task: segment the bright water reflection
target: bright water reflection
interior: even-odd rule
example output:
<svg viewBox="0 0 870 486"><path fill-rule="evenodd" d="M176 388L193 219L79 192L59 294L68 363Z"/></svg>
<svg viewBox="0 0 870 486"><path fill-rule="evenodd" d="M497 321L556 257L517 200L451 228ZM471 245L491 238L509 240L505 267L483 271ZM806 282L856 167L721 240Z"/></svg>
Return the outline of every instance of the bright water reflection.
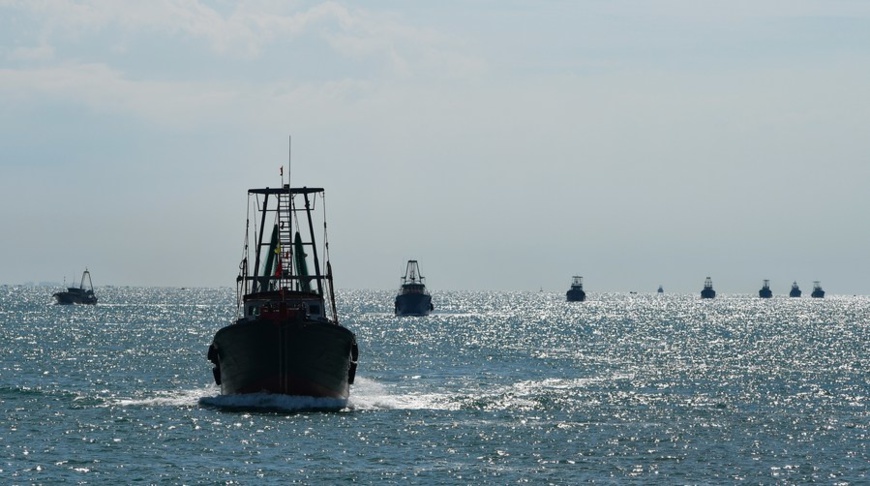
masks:
<svg viewBox="0 0 870 486"><path fill-rule="evenodd" d="M542 293L435 292L436 313L424 318L394 318L391 291L345 291L338 293L341 321L359 335L361 366L347 408L338 413L298 412L318 407L307 400L276 397L219 397L204 354L214 332L234 317L234 295L231 289L98 289L98 306L52 306L49 289L4 287L0 293L0 338L5 345L0 360L0 405L3 409L0 475L14 483L89 482L248 483L413 482L424 484L547 482L730 483L736 481L854 483L868 482L868 366L870 299L830 296L822 300L725 296L707 302L688 295L590 294L587 303L566 303L563 295Z"/></svg>

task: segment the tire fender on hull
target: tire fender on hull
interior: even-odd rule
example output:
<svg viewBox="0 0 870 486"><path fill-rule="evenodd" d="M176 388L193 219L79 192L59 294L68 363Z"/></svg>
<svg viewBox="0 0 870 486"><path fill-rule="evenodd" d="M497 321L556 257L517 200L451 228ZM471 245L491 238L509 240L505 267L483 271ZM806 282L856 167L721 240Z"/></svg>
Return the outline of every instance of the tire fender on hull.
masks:
<svg viewBox="0 0 870 486"><path fill-rule="evenodd" d="M354 382L357 367L359 351L355 336L351 345L350 354L350 365L348 371L348 384L353 384Z"/></svg>
<svg viewBox="0 0 870 486"><path fill-rule="evenodd" d="M221 385L222 382L220 369L219 354L216 347L213 342L208 349L207 356L208 360L214 364L213 370L212 370L214 378L216 385Z"/></svg>

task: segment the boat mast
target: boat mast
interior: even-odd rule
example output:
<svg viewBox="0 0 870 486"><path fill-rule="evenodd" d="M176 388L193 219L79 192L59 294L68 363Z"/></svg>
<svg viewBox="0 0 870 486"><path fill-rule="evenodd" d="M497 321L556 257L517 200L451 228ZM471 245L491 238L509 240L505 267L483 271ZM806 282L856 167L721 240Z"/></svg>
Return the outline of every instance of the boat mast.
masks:
<svg viewBox="0 0 870 486"><path fill-rule="evenodd" d="M260 233L256 236L255 259L253 270L254 274L253 291L257 292L265 290L265 283L269 280L266 275L261 283L259 274L260 264L260 256L262 248L266 219L268 203L268 194L264 195L259 232ZM249 196L250 198L251 191L249 191ZM254 197L256 203L256 194Z"/></svg>
<svg viewBox="0 0 870 486"><path fill-rule="evenodd" d="M309 233L311 236L311 247L315 269L315 273L319 278L321 275L318 254L316 245L314 243L314 229L308 192L304 193L304 198L308 224L309 228ZM320 278L317 279L318 292L321 296L325 295L323 291L322 282Z"/></svg>
<svg viewBox="0 0 870 486"><path fill-rule="evenodd" d="M84 290L85 289L84 284L85 276L87 276L89 284L89 289L93 291L93 287L91 277L89 272L87 268L86 269L83 273L80 285L80 288Z"/></svg>

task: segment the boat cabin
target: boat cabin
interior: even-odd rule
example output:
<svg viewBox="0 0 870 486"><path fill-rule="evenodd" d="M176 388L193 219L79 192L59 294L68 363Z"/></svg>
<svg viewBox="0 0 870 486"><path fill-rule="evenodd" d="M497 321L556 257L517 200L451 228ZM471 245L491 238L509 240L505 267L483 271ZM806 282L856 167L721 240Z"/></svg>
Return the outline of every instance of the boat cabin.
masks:
<svg viewBox="0 0 870 486"><path fill-rule="evenodd" d="M263 292L246 295L244 299L244 316L238 321L253 321L260 317L285 318L291 318L297 316L309 319L327 319L325 312L323 299L317 293L294 291L284 288L284 290Z"/></svg>

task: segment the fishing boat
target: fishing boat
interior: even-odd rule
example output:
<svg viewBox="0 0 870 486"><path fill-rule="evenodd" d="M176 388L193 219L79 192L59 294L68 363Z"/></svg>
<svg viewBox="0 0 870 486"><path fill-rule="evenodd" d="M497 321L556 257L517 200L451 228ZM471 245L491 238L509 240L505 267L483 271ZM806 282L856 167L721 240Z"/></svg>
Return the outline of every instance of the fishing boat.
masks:
<svg viewBox="0 0 870 486"><path fill-rule="evenodd" d="M772 298L772 292L769 286L769 280L765 279L763 282L763 286L759 291L759 297L762 298Z"/></svg>
<svg viewBox="0 0 870 486"><path fill-rule="evenodd" d="M57 292L53 294L57 304L65 305L78 304L82 304L95 305L97 302L97 298L94 292L91 277L89 272L86 268L82 275L79 287L68 287L66 291ZM85 287L85 279L87 279L88 285Z"/></svg>
<svg viewBox="0 0 870 486"><path fill-rule="evenodd" d="M357 369L358 349L355 334L338 322L326 232L324 188L293 188L283 182L283 167L281 188L248 189L248 214L243 255L237 280L237 315L234 322L216 331L206 357L213 363L214 379L224 395L266 393L346 400ZM322 240L319 247L315 237L315 220L322 218Z"/></svg>
<svg viewBox="0 0 870 486"><path fill-rule="evenodd" d="M825 294L825 292L822 288L819 281L814 281L813 292L812 290L811 297L814 298L824 298Z"/></svg>
<svg viewBox="0 0 870 486"><path fill-rule="evenodd" d="M405 273L401 280L399 292L394 301L394 311L396 316L427 316L434 308L430 294L425 285L425 278L420 274L419 267L417 260L408 260Z"/></svg>
<svg viewBox="0 0 870 486"><path fill-rule="evenodd" d="M795 297L793 298L801 297L802 293L796 281L794 281L789 293L789 297Z"/></svg>
<svg viewBox="0 0 870 486"><path fill-rule="evenodd" d="M663 294L664 292L663 288L660 284L657 290L658 295L659 294Z"/></svg>
<svg viewBox="0 0 870 486"><path fill-rule="evenodd" d="M701 299L711 299L715 298L716 294L715 290L713 288L711 277L707 276L705 280L704 286L701 292Z"/></svg>
<svg viewBox="0 0 870 486"><path fill-rule="evenodd" d="M571 285L569 289L566 293L566 300L569 302L581 302L585 301L586 297L585 290L584 292L583 287L582 276L573 276Z"/></svg>

